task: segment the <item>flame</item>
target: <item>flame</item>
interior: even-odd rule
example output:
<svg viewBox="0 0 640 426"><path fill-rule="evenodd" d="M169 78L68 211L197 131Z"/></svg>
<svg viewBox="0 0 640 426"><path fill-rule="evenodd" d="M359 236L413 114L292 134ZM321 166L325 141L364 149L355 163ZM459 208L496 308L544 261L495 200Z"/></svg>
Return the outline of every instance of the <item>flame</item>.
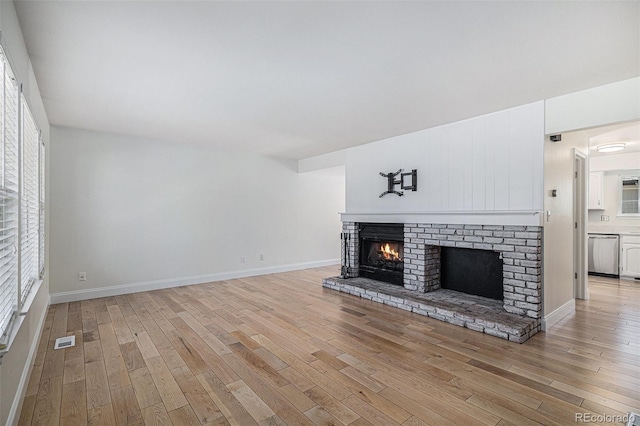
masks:
<svg viewBox="0 0 640 426"><path fill-rule="evenodd" d="M400 260L400 256L399 253L390 247L389 243L385 243L387 244L382 244L380 247L380 251L385 259L392 260Z"/></svg>

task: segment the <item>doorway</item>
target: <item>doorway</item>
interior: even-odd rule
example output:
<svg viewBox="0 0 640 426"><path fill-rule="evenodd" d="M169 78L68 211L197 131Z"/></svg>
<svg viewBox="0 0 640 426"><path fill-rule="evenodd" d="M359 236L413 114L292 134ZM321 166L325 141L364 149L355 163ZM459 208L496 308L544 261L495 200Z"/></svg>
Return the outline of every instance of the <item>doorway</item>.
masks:
<svg viewBox="0 0 640 426"><path fill-rule="evenodd" d="M587 197L586 191L587 187L586 183L587 177L587 155L574 148L574 172L573 195L573 209L574 229L573 233L574 257L573 261L574 271L574 298L587 300L589 298L587 274Z"/></svg>

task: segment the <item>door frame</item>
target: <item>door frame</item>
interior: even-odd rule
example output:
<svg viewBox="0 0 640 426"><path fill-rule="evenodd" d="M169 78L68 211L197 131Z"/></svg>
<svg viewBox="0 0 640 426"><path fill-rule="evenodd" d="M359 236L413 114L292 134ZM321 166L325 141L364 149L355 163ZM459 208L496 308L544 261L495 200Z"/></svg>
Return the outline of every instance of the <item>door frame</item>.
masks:
<svg viewBox="0 0 640 426"><path fill-rule="evenodd" d="M588 300L589 296L587 264L588 258L587 208L588 170L587 155L577 149L573 148L574 164L573 195L573 216L574 228L573 235L574 297L578 299Z"/></svg>

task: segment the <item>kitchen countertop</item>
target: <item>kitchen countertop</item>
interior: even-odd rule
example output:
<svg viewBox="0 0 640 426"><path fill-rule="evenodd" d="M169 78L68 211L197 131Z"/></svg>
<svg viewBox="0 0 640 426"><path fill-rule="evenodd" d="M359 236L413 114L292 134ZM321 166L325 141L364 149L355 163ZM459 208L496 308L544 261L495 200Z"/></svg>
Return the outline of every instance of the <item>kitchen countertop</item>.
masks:
<svg viewBox="0 0 640 426"><path fill-rule="evenodd" d="M607 234L630 235L640 235L640 226L588 226L588 233L593 234Z"/></svg>

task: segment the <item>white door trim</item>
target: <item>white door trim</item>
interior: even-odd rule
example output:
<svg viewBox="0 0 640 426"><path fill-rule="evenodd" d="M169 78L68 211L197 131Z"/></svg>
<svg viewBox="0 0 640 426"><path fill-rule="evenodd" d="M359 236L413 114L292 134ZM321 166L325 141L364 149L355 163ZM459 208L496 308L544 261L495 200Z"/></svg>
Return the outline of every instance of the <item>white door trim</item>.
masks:
<svg viewBox="0 0 640 426"><path fill-rule="evenodd" d="M574 242L573 258L574 272L574 297L585 300L589 298L588 280L587 271L587 246L588 242L587 225L587 181L588 171L586 154L574 148L574 171L573 194Z"/></svg>

